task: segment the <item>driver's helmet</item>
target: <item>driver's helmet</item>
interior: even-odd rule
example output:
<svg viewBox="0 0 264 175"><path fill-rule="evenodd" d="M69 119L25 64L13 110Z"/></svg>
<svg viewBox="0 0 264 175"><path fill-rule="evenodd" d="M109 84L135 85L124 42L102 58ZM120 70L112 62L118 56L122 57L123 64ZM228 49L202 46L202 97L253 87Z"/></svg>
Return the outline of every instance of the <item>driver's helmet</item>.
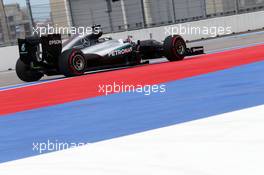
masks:
<svg viewBox="0 0 264 175"><path fill-rule="evenodd" d="M129 35L128 35L127 39L124 41L127 43L132 43L133 41L132 40L133 36Z"/></svg>
<svg viewBox="0 0 264 175"><path fill-rule="evenodd" d="M97 38L97 39L101 37L103 34L102 30L101 25L93 25L92 28L93 32L92 36L93 34L93 38Z"/></svg>

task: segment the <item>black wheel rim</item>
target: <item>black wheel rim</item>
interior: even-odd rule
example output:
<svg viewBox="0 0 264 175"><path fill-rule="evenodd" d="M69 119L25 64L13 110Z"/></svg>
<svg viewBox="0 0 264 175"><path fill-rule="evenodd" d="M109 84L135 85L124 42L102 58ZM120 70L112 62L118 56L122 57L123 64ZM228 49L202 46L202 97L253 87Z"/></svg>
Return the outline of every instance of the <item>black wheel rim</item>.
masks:
<svg viewBox="0 0 264 175"><path fill-rule="evenodd" d="M72 63L75 70L79 71L83 71L85 67L85 62L84 58L80 55L75 55L73 58Z"/></svg>
<svg viewBox="0 0 264 175"><path fill-rule="evenodd" d="M176 40L175 46L176 52L181 55L184 55L185 53L185 47L183 43L181 42L183 41L178 40L177 42Z"/></svg>

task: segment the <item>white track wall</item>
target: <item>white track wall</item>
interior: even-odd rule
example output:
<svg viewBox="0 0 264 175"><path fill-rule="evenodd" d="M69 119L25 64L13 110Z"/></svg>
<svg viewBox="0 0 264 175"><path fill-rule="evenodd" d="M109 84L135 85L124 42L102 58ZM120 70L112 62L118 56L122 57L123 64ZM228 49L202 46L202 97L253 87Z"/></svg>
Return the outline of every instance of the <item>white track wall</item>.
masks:
<svg viewBox="0 0 264 175"><path fill-rule="evenodd" d="M150 35L154 39L161 41L166 37L166 32L165 27L179 27L179 25L185 26L198 27L202 28L205 27L231 27L232 32L236 33L243 32L250 30L262 29L264 26L264 11L258 11L260 12L255 12L243 14L215 18L197 21L180 24L176 24L174 25L151 28L137 30L124 32L108 34L105 36L110 36L113 38L118 39L122 38L123 39L127 38L127 36L133 36L133 40L139 40L150 39ZM6 47L0 48L0 71L4 71L10 69L10 68L14 69L16 61L18 57L18 49L15 45L10 47ZM193 40L210 37L211 36L200 34L194 35L183 35L184 39L189 40Z"/></svg>
<svg viewBox="0 0 264 175"><path fill-rule="evenodd" d="M19 54L17 46L11 46L7 47L4 47L0 48L0 71L5 71L11 68L12 69L16 68L15 67L16 62L17 58L18 60Z"/></svg>
<svg viewBox="0 0 264 175"><path fill-rule="evenodd" d="M153 39L160 41L165 40L163 39L167 36L165 28L168 27L174 27L179 28L181 24L181 26L200 27L200 28L207 27L207 28L214 27L225 27L223 28L231 27L232 32L236 33L243 32L250 30L253 30L260 29L264 28L264 11L260 11L258 12L249 13L222 17L214 18L203 20L185 23L159 27L143 29L131 31L124 32L111 34L107 35L116 38L127 38L127 36L133 36L134 41L135 40L139 40L150 39L151 34ZM194 34L190 35L186 34L188 35L183 35L184 39L187 40L195 40L203 38L208 38L212 36L201 34Z"/></svg>

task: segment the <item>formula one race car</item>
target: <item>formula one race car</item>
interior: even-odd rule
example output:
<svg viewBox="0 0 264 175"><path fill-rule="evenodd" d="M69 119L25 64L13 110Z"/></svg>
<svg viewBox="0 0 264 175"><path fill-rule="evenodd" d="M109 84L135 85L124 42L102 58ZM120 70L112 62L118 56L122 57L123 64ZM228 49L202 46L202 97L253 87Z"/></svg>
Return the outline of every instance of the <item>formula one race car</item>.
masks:
<svg viewBox="0 0 264 175"><path fill-rule="evenodd" d="M202 47L187 48L185 42L182 37L178 35L174 36L168 36L163 43L153 40L149 40L139 41L136 43L129 41L116 40L109 38L102 38L102 32L93 33L85 36L75 36L62 43L61 35L53 34L39 37L37 36L29 37L25 39L18 39L19 51L20 57L17 62L16 67L16 73L20 79L27 82L38 81L45 75L51 76L54 75L59 75L63 74L67 77L83 75L85 72L99 70L129 66L133 66L141 64L142 60L146 60L165 57L170 61L176 61L183 60L185 56L201 54L204 52Z"/></svg>

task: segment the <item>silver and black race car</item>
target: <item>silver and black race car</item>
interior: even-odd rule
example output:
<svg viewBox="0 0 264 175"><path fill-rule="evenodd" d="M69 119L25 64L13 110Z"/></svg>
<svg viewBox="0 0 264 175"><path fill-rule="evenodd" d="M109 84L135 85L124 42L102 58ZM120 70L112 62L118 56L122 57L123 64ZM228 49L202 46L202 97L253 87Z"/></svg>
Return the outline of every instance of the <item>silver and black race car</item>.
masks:
<svg viewBox="0 0 264 175"><path fill-rule="evenodd" d="M153 40L145 40L135 43L128 40L125 41L102 37L102 31L84 36L75 36L62 43L61 35L54 34L38 37L30 37L23 39L18 39L19 52L20 56L16 65L16 73L20 79L27 82L38 81L45 75L49 76L56 75L64 75L67 77L83 75L85 72L115 68L127 66L134 66L139 65L146 60L154 59L158 58L165 57L170 61L178 61L183 60L185 56L203 54L204 50L203 47L199 47L187 48L185 41L180 35L168 36L163 43Z"/></svg>

